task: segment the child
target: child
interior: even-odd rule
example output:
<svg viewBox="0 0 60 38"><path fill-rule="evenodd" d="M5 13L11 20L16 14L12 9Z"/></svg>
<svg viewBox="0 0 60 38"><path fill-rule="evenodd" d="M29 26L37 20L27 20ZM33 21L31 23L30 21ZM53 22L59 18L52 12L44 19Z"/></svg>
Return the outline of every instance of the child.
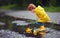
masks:
<svg viewBox="0 0 60 38"><path fill-rule="evenodd" d="M48 16L44 10L44 8L42 8L42 7L38 5L37 8L34 4L30 3L32 4L29 4L27 9L30 11L31 11L37 15L38 19L37 25L39 26L39 31L45 31L44 23L47 22L51 21L50 20L49 16Z"/></svg>

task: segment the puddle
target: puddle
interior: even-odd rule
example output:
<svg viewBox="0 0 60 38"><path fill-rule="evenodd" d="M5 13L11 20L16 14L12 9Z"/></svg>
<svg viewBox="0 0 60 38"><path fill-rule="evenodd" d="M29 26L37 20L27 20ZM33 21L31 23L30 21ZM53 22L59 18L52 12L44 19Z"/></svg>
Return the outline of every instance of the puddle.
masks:
<svg viewBox="0 0 60 38"><path fill-rule="evenodd" d="M0 38L35 38L33 37L27 37L23 34L20 34L17 32L12 31L8 30L0 30ZM53 29L49 28L46 29L51 32L45 34L43 38L60 38L60 31L57 31Z"/></svg>

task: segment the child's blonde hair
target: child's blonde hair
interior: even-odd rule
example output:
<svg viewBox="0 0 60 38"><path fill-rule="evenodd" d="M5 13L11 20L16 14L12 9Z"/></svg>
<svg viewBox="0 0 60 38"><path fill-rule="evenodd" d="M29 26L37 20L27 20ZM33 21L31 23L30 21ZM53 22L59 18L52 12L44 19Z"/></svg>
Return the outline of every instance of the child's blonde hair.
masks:
<svg viewBox="0 0 60 38"><path fill-rule="evenodd" d="M27 9L31 11L33 8L34 10L36 6L32 3L28 5Z"/></svg>

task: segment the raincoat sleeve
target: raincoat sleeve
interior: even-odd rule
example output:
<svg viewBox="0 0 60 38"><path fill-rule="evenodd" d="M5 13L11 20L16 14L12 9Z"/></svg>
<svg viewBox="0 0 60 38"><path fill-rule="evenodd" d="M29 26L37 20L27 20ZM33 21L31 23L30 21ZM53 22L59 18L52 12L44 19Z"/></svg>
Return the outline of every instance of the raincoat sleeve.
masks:
<svg viewBox="0 0 60 38"><path fill-rule="evenodd" d="M36 10L36 14L38 18L38 22L49 22L50 20L50 18L49 17L41 6L37 6L39 7L36 7L35 12Z"/></svg>

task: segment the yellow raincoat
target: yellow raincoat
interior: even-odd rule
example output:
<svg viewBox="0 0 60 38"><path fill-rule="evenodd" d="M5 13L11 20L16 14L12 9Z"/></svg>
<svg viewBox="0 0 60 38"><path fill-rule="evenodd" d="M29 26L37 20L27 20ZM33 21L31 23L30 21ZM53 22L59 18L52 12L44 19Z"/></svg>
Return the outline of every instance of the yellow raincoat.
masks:
<svg viewBox="0 0 60 38"><path fill-rule="evenodd" d="M48 16L44 10L45 9L40 6L38 6L37 8L36 6L35 12L36 10L36 14L38 18L38 22L49 22L50 20L49 16Z"/></svg>

